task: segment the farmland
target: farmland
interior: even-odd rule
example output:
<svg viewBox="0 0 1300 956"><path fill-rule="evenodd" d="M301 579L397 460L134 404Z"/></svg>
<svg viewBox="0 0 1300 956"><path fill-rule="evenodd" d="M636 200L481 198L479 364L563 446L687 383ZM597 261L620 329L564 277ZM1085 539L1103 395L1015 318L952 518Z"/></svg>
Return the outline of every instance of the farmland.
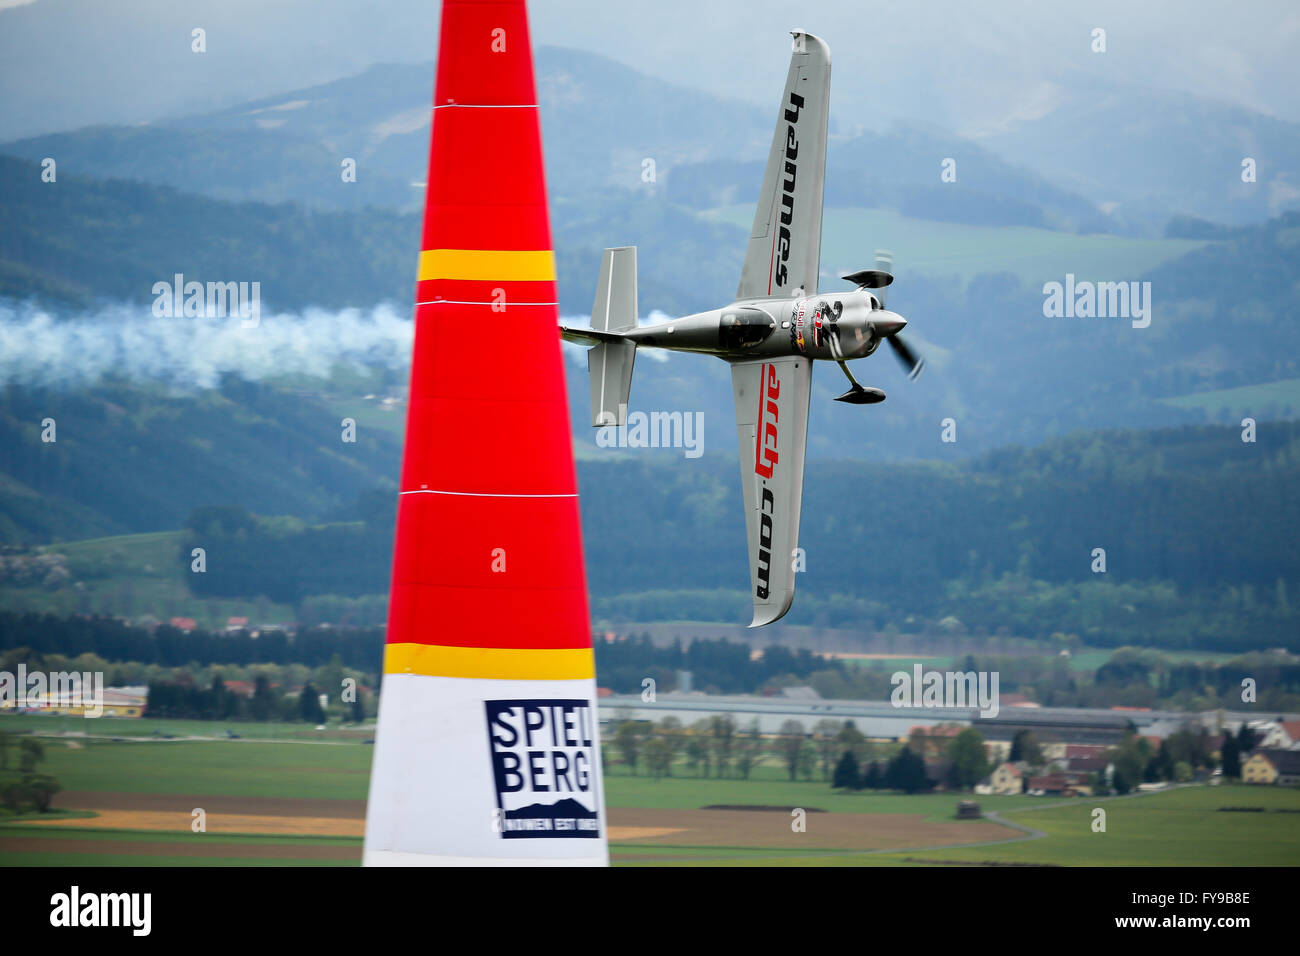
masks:
<svg viewBox="0 0 1300 956"><path fill-rule="evenodd" d="M983 810L1033 831L1032 838L997 819L957 821L954 794L840 793L819 780L791 782L769 757L746 779L701 779L680 775L654 780L612 766L605 777L613 863L625 865L932 865L1000 863L1030 865L1293 865L1300 861L1300 792L1292 788L1234 786L1182 788L1134 797L1064 801L1024 796L979 797ZM366 731L311 731L300 725L265 725L263 737L223 738L225 727L181 721L113 721L110 737L46 737L45 770L58 778L64 789L54 804L67 812L42 818L0 818L0 865L353 865L358 864L372 746L364 745ZM16 731L51 718L10 718L5 726ZM1106 832L1093 831L1093 811L1106 810ZM806 811L804 831L791 827L794 807ZM206 738L152 736L203 729ZM194 810L202 810L206 832L193 833ZM1260 808L1258 812L1222 812L1224 806ZM127 737L128 726L144 736Z"/></svg>

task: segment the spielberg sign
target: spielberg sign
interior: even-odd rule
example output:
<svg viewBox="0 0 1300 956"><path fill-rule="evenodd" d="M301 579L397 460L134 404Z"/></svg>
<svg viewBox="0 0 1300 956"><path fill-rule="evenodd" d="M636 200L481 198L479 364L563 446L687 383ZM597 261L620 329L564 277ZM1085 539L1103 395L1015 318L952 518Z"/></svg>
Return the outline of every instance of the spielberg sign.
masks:
<svg viewBox="0 0 1300 956"><path fill-rule="evenodd" d="M487 723L501 834L504 839L539 838L599 838L600 828L595 790L595 741L593 708L588 700L581 699L485 700Z"/></svg>

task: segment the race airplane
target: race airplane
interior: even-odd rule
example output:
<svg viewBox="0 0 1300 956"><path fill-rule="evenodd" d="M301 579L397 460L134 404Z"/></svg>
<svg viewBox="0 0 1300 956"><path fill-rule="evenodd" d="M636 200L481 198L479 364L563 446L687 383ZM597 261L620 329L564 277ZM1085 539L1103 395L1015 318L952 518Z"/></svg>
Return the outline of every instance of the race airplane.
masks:
<svg viewBox="0 0 1300 956"><path fill-rule="evenodd" d="M564 340L590 346L588 356L593 426L624 425L636 348L649 347L714 355L731 365L747 525L754 627L772 623L787 613L793 599L812 368L815 360L836 361L851 385L836 401L864 405L884 401L884 391L858 384L846 362L872 355L885 340L914 380L925 363L898 337L907 320L885 308L885 289L893 280L888 256L877 257L876 268L843 276L856 287L845 293L818 293L831 53L824 40L795 30L792 57L735 301L724 307L653 325L637 326L636 247L605 249L589 328L560 327Z"/></svg>

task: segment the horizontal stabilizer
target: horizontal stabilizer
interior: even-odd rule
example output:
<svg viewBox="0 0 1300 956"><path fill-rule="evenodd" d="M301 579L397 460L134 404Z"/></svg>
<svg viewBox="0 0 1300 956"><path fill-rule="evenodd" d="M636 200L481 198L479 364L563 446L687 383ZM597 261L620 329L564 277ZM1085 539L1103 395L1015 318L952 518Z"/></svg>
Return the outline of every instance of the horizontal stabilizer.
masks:
<svg viewBox="0 0 1300 956"><path fill-rule="evenodd" d="M625 425L636 347L634 342L624 339L619 341L599 344L589 350L588 357L593 427L608 425Z"/></svg>
<svg viewBox="0 0 1300 956"><path fill-rule="evenodd" d="M593 329L570 326L560 323L559 328L562 339L567 342L587 346L599 345L603 343L618 343L626 340L622 333L597 331Z"/></svg>

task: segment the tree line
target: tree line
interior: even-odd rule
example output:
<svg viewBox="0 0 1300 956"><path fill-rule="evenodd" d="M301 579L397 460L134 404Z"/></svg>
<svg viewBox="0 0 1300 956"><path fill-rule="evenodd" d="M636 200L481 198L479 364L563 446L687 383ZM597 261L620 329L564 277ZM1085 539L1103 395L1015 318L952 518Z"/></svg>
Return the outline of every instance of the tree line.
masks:
<svg viewBox="0 0 1300 956"><path fill-rule="evenodd" d="M877 742L866 738L851 720L820 719L810 729L800 720L786 720L776 734L762 734L755 719L742 727L731 714L714 715L686 725L671 715L657 722L635 720L626 714L615 717L613 733L604 743L606 771L618 764L627 773L657 780L684 772L687 776L748 779L756 766L770 760L782 767L790 781L812 781L817 775L833 789L849 792L868 790L920 793L938 788L969 792L997 768L982 733L970 726L950 735L916 728L906 741ZM1226 734L1217 754L1207 729L1189 725L1166 737L1155 746L1131 729L1120 741L1102 753L1108 769L1088 773L1086 782L1094 795L1127 794L1142 783L1190 781L1198 773L1221 768L1225 778L1240 778L1242 761L1258 743L1258 735L1244 724L1237 734ZM1014 736L1007 759L1029 769L1021 781L1059 771L1058 763L1045 757L1043 746L1031 730L1021 730Z"/></svg>
<svg viewBox="0 0 1300 956"><path fill-rule="evenodd" d="M1218 427L1071 436L1034 449L1007 449L962 465L809 461L808 487L907 487L913 508L850 516L806 508L802 537L806 569L792 622L916 630L949 627L975 635L1006 633L1041 639L1056 631L1079 633L1091 646L1143 645L1240 651L1275 645L1300 650L1294 594L1300 585L1300 552L1289 543L1300 535L1300 502L1291 492L1300 476L1300 423L1271 423L1252 446ZM707 456L689 470L672 463L580 462L579 467L588 576L595 615L608 621L688 618L735 619L743 613L746 595L734 583L747 577L741 511L715 506L734 497L734 462ZM195 594L300 601L307 595L357 595L387 591L395 497L387 493L356 508L352 524L290 526L231 510L227 520L214 520L214 508L191 514L178 559L188 567L193 546L209 552L206 574L185 576ZM864 588L858 557L866 547L890 555L890 587ZM1223 496L1224 482L1250 481L1251 495ZM636 581L654 591L631 590L625 569L637 567ZM636 510L622 507L628 495L642 503Z"/></svg>
<svg viewBox="0 0 1300 956"><path fill-rule="evenodd" d="M656 646L646 633L609 642L601 640L594 642L596 668L600 684L618 693L641 693L645 677L653 678L657 689L669 690L678 688L678 671L689 670L694 688L715 693L752 693L777 678L788 676L803 678L817 671L843 671L844 664L816 655L806 649L793 650L777 645L769 646L755 659L751 645L724 639L695 639L684 646L678 638L666 646Z"/></svg>
<svg viewBox="0 0 1300 956"><path fill-rule="evenodd" d="M217 674L209 687L203 688L191 682L151 682L148 686L147 715L154 718L176 718L201 720L302 721L313 724L325 723L327 714L320 701L321 691L311 682L306 683L297 694L293 694L274 687L265 675L255 677L252 696L246 696L228 689L221 676ZM337 709L339 716L353 723L361 723L366 717L365 695L361 687L355 687L346 699L340 697Z"/></svg>
<svg viewBox="0 0 1300 956"><path fill-rule="evenodd" d="M756 719L742 726L732 715L719 713L686 725L671 715L657 722L634 720L624 715L615 717L612 738L606 741L606 767L612 767L616 760L631 775L645 774L655 781L682 772L694 777L748 779L757 765L775 760L791 781L820 779L835 788L858 790L868 785L910 793L929 788L924 761L915 747L869 741L851 720L820 719L810 729L800 720L785 720L776 734L762 734ZM963 776L952 778L957 785L971 785L988 771L967 758L968 751L983 760L983 740L974 730L968 730L953 747ZM859 774L859 765L866 765L868 776Z"/></svg>
<svg viewBox="0 0 1300 956"><path fill-rule="evenodd" d="M72 657L89 652L107 661L128 661L177 667L192 664L282 664L297 663L312 666L324 665L336 657L345 665L376 674L383 668L384 628L313 627L300 629L293 635L281 630L265 630L256 637L246 630L226 633L197 630L186 632L166 624L152 630L107 617L60 616L45 614L0 611L0 652L24 648L37 655L56 654Z"/></svg>

